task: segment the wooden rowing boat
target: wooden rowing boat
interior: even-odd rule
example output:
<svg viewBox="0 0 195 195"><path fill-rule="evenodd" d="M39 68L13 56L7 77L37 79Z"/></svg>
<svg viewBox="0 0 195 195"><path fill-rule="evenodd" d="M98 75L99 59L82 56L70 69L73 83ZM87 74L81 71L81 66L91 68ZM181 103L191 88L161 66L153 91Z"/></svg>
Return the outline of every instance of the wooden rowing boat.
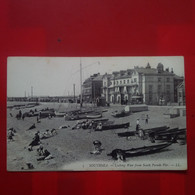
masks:
<svg viewBox="0 0 195 195"><path fill-rule="evenodd" d="M145 129L139 129L142 130L144 134L148 134L149 136L153 134L151 133L155 133L164 131L168 129L170 127L164 126L159 126L161 127L157 127ZM124 132L118 133L119 138L120 137L126 137L133 136L137 133L139 132L136 131L126 131L128 132Z"/></svg>
<svg viewBox="0 0 195 195"><path fill-rule="evenodd" d="M128 123L118 124L102 124L100 129L99 127L98 129L98 127L94 130L98 131L109 130L123 128L128 128L130 125L129 121Z"/></svg>
<svg viewBox="0 0 195 195"><path fill-rule="evenodd" d="M118 133L119 138L120 137L124 137L135 136L136 132L137 131L128 131L126 132Z"/></svg>
<svg viewBox="0 0 195 195"><path fill-rule="evenodd" d="M121 149L115 149L110 153L106 155L111 156L113 156L111 157L115 160L121 159L119 160L124 160L128 157L130 157L144 155L155 153L160 151L166 148L172 144L174 142L170 142L162 144L161 144L149 146L146 146L137 148L133 148L125 150Z"/></svg>
<svg viewBox="0 0 195 195"><path fill-rule="evenodd" d="M88 119L95 119L103 117L102 116L102 114L98 113L92 113L90 114L80 114L69 116L68 116L64 119L69 120L73 120Z"/></svg>
<svg viewBox="0 0 195 195"><path fill-rule="evenodd" d="M170 128L166 126L160 126L158 127L151 128L145 129L143 129L144 133L150 135L151 133L155 133L165 131Z"/></svg>
<svg viewBox="0 0 195 195"><path fill-rule="evenodd" d="M116 112L111 114L112 116L116 118L125 117L130 115L130 112L121 111L120 113Z"/></svg>
<svg viewBox="0 0 195 195"><path fill-rule="evenodd" d="M102 116L102 114L97 114L93 115L87 115L86 118L89 119L95 119L103 117Z"/></svg>
<svg viewBox="0 0 195 195"><path fill-rule="evenodd" d="M58 117L63 117L67 114L64 112L56 112L55 110L55 116Z"/></svg>
<svg viewBox="0 0 195 195"><path fill-rule="evenodd" d="M161 132L154 133L149 135L149 138L152 143L157 142L162 142L173 141L171 140L175 139L175 143L180 136L184 136L185 138L186 134L186 128L181 129L175 128L171 128L173 129L169 129L165 131Z"/></svg>

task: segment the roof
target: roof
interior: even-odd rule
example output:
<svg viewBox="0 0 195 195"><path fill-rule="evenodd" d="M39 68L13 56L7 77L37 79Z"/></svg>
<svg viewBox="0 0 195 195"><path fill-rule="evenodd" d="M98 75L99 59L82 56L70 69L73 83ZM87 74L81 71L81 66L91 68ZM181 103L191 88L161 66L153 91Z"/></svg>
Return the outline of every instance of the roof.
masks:
<svg viewBox="0 0 195 195"><path fill-rule="evenodd" d="M92 80L95 81L101 81L103 79L103 75L99 75L97 76Z"/></svg>
<svg viewBox="0 0 195 195"><path fill-rule="evenodd" d="M90 77L86 79L83 83L84 84L88 83L92 81L92 78Z"/></svg>
<svg viewBox="0 0 195 195"><path fill-rule="evenodd" d="M84 84L86 84L93 81L101 81L102 80L104 75L101 75L98 73L99 74L95 74L86 79L83 83Z"/></svg>
<svg viewBox="0 0 195 195"><path fill-rule="evenodd" d="M184 78L180 76L176 75L174 75L174 79L183 80L184 80Z"/></svg>
<svg viewBox="0 0 195 195"><path fill-rule="evenodd" d="M153 68L146 68L140 67L142 68L136 67L135 70L136 71L141 74L150 75L174 75L174 73L166 71L164 71L160 73L157 72L157 69Z"/></svg>
<svg viewBox="0 0 195 195"><path fill-rule="evenodd" d="M107 74L107 73L103 75L103 78L108 77L106 78L111 78L112 76L112 74Z"/></svg>

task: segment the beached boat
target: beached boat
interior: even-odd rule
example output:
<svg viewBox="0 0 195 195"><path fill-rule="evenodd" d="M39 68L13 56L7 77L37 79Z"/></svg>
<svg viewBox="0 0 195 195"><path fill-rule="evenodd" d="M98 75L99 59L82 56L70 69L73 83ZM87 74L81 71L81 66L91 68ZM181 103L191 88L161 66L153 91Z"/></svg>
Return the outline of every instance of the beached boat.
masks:
<svg viewBox="0 0 195 195"><path fill-rule="evenodd" d="M95 119L103 117L102 116L102 114L97 114L93 115L94 114L90 115L87 115L86 118L89 119Z"/></svg>
<svg viewBox="0 0 195 195"><path fill-rule="evenodd" d="M128 116L131 114L129 107L130 106L126 106L124 109L119 112L118 110L117 110L111 114L112 116L118 118Z"/></svg>
<svg viewBox="0 0 195 195"><path fill-rule="evenodd" d="M186 133L186 128L182 129L176 128L172 128L174 129L169 129L166 131L157 133L156 136L162 136L169 135L173 135L177 134L177 135Z"/></svg>
<svg viewBox="0 0 195 195"><path fill-rule="evenodd" d="M150 135L150 137L149 137L151 141L151 142L155 143L153 142L161 142L172 141L174 138L176 143L177 139L180 139L178 138L183 136L184 138L186 135L186 128L181 129L175 128L171 129L170 129L166 131Z"/></svg>
<svg viewBox="0 0 195 195"><path fill-rule="evenodd" d="M150 133L152 136L152 133L157 132L159 132L167 130L169 127L165 126L159 126L161 127L157 127L145 129L139 129L142 130L144 135L148 135L149 137ZM139 132L136 131L128 131L119 133L118 134L119 137L125 137L133 136L137 135L135 134Z"/></svg>
<svg viewBox="0 0 195 195"><path fill-rule="evenodd" d="M111 114L112 116L117 118L122 117L129 116L130 114L130 112L127 112L123 110L124 111L119 112L115 112Z"/></svg>
<svg viewBox="0 0 195 195"><path fill-rule="evenodd" d="M104 118L99 118L101 119L97 119L91 120L96 123L97 122L103 122L103 123L108 121L110 119Z"/></svg>
<svg viewBox="0 0 195 195"><path fill-rule="evenodd" d="M67 114L64 112L56 112L55 110L55 116L58 117L63 117Z"/></svg>
<svg viewBox="0 0 195 195"><path fill-rule="evenodd" d="M128 128L130 125L129 121L128 123L118 124L100 124L97 126L95 130L97 131L108 130L116 129L123 128Z"/></svg>
<svg viewBox="0 0 195 195"><path fill-rule="evenodd" d="M41 111L39 114L40 118L54 117L55 117L55 112L52 110L44 110L46 111Z"/></svg>
<svg viewBox="0 0 195 195"><path fill-rule="evenodd" d="M26 117L34 117L39 115L39 112L25 112L24 115Z"/></svg>
<svg viewBox="0 0 195 195"><path fill-rule="evenodd" d="M163 138L166 139L171 139L173 137L180 135L185 135L186 133L186 129L181 129L175 128L173 129L172 129L168 131L160 133L159 133L154 136L155 140L158 139L162 138L163 140Z"/></svg>
<svg viewBox="0 0 195 195"><path fill-rule="evenodd" d="M136 135L136 131L125 131L127 132L118 133L119 138L120 137L124 137L135 136Z"/></svg>
<svg viewBox="0 0 195 195"><path fill-rule="evenodd" d="M170 128L167 126L161 126L152 128L144 129L142 130L147 134L155 133L165 131Z"/></svg>
<svg viewBox="0 0 195 195"><path fill-rule="evenodd" d="M111 157L115 160L121 159L119 160L124 160L128 157L138 156L143 155L150 154L158 152L171 145L174 142L169 142L167 143L161 144L149 146L146 146L137 148L133 148L125 150L121 149L115 149L110 153L106 155L111 156L113 156Z"/></svg>
<svg viewBox="0 0 195 195"><path fill-rule="evenodd" d="M186 144L187 139L186 138L186 134L181 134L183 135L178 135L177 138L177 144L178 142L181 146L182 145Z"/></svg>
<svg viewBox="0 0 195 195"><path fill-rule="evenodd" d="M104 124L106 123L107 125L108 123L111 124L114 122L112 121L108 121L108 119L104 118L102 119L101 119L87 120L89 119L78 121L77 124L76 124L71 128L74 129L82 129L80 128L85 129L96 129L96 128L99 123Z"/></svg>
<svg viewBox="0 0 195 195"><path fill-rule="evenodd" d="M74 114L70 116L66 116L65 119L68 120L74 120L89 119L95 119L103 117L102 116L102 114L98 113L91 112L89 115L89 113L85 114L78 114L74 115Z"/></svg>

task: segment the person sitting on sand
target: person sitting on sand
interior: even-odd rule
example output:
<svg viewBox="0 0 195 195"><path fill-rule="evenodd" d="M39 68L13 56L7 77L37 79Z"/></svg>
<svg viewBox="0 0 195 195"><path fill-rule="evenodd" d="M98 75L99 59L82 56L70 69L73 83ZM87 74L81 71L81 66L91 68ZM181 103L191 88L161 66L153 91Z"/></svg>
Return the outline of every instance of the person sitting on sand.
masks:
<svg viewBox="0 0 195 195"><path fill-rule="evenodd" d="M49 129L48 129L41 135L41 139L46 139L52 136Z"/></svg>
<svg viewBox="0 0 195 195"><path fill-rule="evenodd" d="M13 127L8 129L10 130L8 131L13 131L11 132L16 133L16 131Z"/></svg>
<svg viewBox="0 0 195 195"><path fill-rule="evenodd" d="M94 151L90 152L92 154L101 154L101 153L103 149L101 147L102 143L98 140L95 140L93 143L94 147Z"/></svg>
<svg viewBox="0 0 195 195"><path fill-rule="evenodd" d="M42 156L41 157L37 159L37 161L46 160L52 159L53 157L47 149L45 149Z"/></svg>
<svg viewBox="0 0 195 195"><path fill-rule="evenodd" d="M51 131L51 135L54 135L52 136L57 135L57 132L55 128L54 127Z"/></svg>
<svg viewBox="0 0 195 195"><path fill-rule="evenodd" d="M34 167L32 163L26 163L26 164L29 170L30 169L34 169Z"/></svg>
<svg viewBox="0 0 195 195"><path fill-rule="evenodd" d="M83 121L81 125L83 129L87 129L87 125L85 121L84 122Z"/></svg>
<svg viewBox="0 0 195 195"><path fill-rule="evenodd" d="M51 135L49 131L49 129L47 129L45 133L44 131L44 135L49 136Z"/></svg>
<svg viewBox="0 0 195 195"><path fill-rule="evenodd" d="M113 156L111 157L115 160L121 161L125 161L126 159L126 155L124 151L120 149L116 149L114 150L109 154L106 155L109 156Z"/></svg>
<svg viewBox="0 0 195 195"><path fill-rule="evenodd" d="M98 124L96 128L96 130L102 130L102 123L101 122L99 123Z"/></svg>
<svg viewBox="0 0 195 195"><path fill-rule="evenodd" d="M40 145L37 150L38 155L41 156L44 154L43 146L41 145Z"/></svg>
<svg viewBox="0 0 195 195"><path fill-rule="evenodd" d="M91 129L93 128L93 125L94 121L92 120L89 124L88 128Z"/></svg>
<svg viewBox="0 0 195 195"><path fill-rule="evenodd" d="M8 133L8 138L10 141L14 141L13 137L14 135L13 131L11 130L9 130Z"/></svg>

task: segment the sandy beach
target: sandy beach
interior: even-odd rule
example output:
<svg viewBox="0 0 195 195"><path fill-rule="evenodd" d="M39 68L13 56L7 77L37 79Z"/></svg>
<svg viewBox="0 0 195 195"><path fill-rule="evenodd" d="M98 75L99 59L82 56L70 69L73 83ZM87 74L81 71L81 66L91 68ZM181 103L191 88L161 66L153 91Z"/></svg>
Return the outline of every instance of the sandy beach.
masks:
<svg viewBox="0 0 195 195"><path fill-rule="evenodd" d="M124 137L119 137L117 133L128 131L135 131L136 125L136 121L139 117L141 128L145 129L149 128L162 126L166 125L172 128L177 127L182 128L186 127L186 117L179 117L171 119L166 115L164 115L170 107L166 106L150 106L148 111L134 113L129 116L121 118L115 118L111 116L111 113L116 110L121 110L124 106L112 104L110 107L104 108L94 108L100 110L108 109L108 111L103 113L103 117L108 119L116 124L119 123L130 122L130 127L127 129L122 129L99 131L79 129L73 130L71 127L78 121L67 121L62 117L53 117L50 119L46 118L42 119L40 123L37 123L36 117L27 117L23 120L17 120L15 117L19 110L7 108L7 129L14 127L17 131L13 137L14 141L7 141L7 167L8 171L29 171L26 166L26 163L31 163L34 168L32 171L42 171L63 170L70 169L71 165L80 163L79 167L86 162L103 162L114 163L114 160L109 156L106 155L116 148L122 149L126 149L152 145L155 145L148 140L141 140L138 136L133 136L128 138ZM161 162L171 160L176 163L180 161L180 160L186 162L187 154L187 146L174 143L169 148L157 153L129 158L127 158L125 163L140 162ZM38 156L37 151L38 146L33 147L32 151L28 151L28 146L37 131L44 132L48 129L52 129L53 128L57 129L57 135L41 140L41 144L50 152L53 158L49 160L37 161ZM73 109L78 109L79 105L74 104L46 103L43 103L31 109L39 110L45 108L53 108L58 111L67 111ZM93 142L95 140L101 141L103 150L100 155L94 155L89 153L94 149ZM145 116L149 115L149 123L145 125ZM31 130L27 130L32 124L36 124L36 128ZM58 128L63 125L71 126L62 130ZM24 112L28 111L32 108L25 108L20 111ZM12 105L16 102L8 102L8 105ZM10 112L14 116L10 117ZM86 108L88 105L84 105Z"/></svg>

